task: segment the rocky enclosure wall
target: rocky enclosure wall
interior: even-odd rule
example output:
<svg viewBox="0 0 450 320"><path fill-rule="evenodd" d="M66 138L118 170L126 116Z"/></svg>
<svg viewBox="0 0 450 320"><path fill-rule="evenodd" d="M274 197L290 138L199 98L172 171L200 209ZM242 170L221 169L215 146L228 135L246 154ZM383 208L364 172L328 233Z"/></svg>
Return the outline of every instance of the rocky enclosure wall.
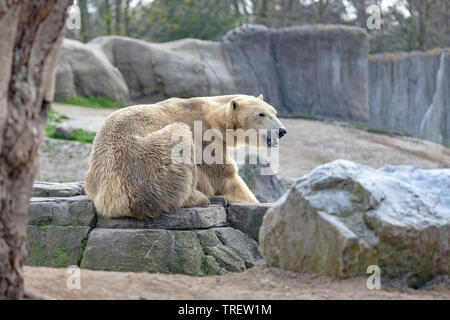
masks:
<svg viewBox="0 0 450 320"><path fill-rule="evenodd" d="M152 102L171 97L191 97L240 93L254 95L263 94L266 100L276 108L281 116L309 115L340 120L368 121L368 89L367 85L368 69L367 61L368 51L367 35L362 29L342 26L303 26L280 29L272 29L255 25L232 30L226 34L220 42L187 39L164 43L154 43L118 36L98 37L87 44L65 39L57 72L55 101L59 101L79 95L87 96L96 95L122 101L130 100Z"/></svg>
<svg viewBox="0 0 450 320"><path fill-rule="evenodd" d="M436 49L425 52L399 53L374 55L369 57L369 122L374 126L398 133L407 134L434 141L445 142L450 142L450 119L450 105L449 82L450 72L448 68L449 60L449 49Z"/></svg>

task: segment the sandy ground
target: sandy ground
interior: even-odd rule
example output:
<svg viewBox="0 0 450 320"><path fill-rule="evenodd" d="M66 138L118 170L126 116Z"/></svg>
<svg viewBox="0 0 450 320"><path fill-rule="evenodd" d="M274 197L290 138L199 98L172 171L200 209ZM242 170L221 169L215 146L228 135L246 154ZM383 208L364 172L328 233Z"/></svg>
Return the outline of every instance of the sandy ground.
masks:
<svg viewBox="0 0 450 320"><path fill-rule="evenodd" d="M371 133L342 123L297 119L281 119L287 129L288 134L280 142L280 163L279 175L286 178L298 177L309 172L318 165L338 159L344 159L367 165L374 168L378 168L388 165L411 165L426 169L450 167L450 148L446 148L439 144L410 137Z"/></svg>
<svg viewBox="0 0 450 320"><path fill-rule="evenodd" d="M233 300L256 299L266 300L281 299L446 299L450 299L450 285L440 284L428 289L416 290L405 288L397 288L382 284L380 290L367 290L365 278L355 278L342 280L311 274L299 274L274 268L256 267L241 273L232 273L221 276L199 277L194 277L183 275L107 272L101 271L81 270L80 289L67 289L66 284L68 276L65 269L57 269L38 267L25 267L24 273L26 290L28 297L50 299L215 299L228 299Z"/></svg>

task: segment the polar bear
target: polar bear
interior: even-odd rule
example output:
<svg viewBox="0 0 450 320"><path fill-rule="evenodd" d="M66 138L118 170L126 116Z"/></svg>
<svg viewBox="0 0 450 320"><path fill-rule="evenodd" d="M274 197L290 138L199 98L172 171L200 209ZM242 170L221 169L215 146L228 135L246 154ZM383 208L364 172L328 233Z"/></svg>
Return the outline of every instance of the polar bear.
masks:
<svg viewBox="0 0 450 320"><path fill-rule="evenodd" d="M87 196L93 200L98 213L111 218L130 217L141 219L156 218L182 207L204 206L209 204L208 198L215 195L225 196L229 202L259 202L238 174L237 166L226 151L226 146L238 144L233 132L251 129L268 132L256 141L257 146L273 147L278 145L278 140L286 133L286 129L276 115L276 110L263 100L262 96L257 97L245 95L226 95L228 96L202 97L186 99L173 98L150 105L135 105L113 112L103 123L94 141L85 186ZM210 164L195 160L194 125L200 121L203 132L211 128L219 134L214 142L223 147L223 161ZM181 147L189 156L189 161L173 161L173 149ZM209 142L201 142L198 148L206 148ZM250 144L249 139L245 139L244 143Z"/></svg>

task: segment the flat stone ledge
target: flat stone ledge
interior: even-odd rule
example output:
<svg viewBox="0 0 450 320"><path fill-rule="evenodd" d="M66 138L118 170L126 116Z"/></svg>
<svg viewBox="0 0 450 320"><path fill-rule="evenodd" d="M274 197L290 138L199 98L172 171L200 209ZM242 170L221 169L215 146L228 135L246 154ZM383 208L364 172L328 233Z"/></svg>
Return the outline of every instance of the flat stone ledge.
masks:
<svg viewBox="0 0 450 320"><path fill-rule="evenodd" d="M263 218L268 209L272 207L274 203L231 203L229 204L227 221L229 225L235 228L240 230L249 235L254 239L258 241L259 230L262 224Z"/></svg>
<svg viewBox="0 0 450 320"><path fill-rule="evenodd" d="M35 182L33 186L32 193L32 197L71 197L81 195L85 195L84 182L56 183L58 182Z"/></svg>
<svg viewBox="0 0 450 320"><path fill-rule="evenodd" d="M163 217L150 220L139 220L131 218L123 218L113 219L98 215L97 226L99 228L126 229L154 229L177 230L200 229L208 229L208 228L225 226L227 218L225 208L219 205L211 205L207 207L182 208Z"/></svg>
<svg viewBox="0 0 450 320"><path fill-rule="evenodd" d="M29 216L28 225L47 225L66 226L73 225L94 227L96 222L96 211L93 203L87 196L81 195L79 196L67 197L63 198L59 197L34 197L30 199Z"/></svg>

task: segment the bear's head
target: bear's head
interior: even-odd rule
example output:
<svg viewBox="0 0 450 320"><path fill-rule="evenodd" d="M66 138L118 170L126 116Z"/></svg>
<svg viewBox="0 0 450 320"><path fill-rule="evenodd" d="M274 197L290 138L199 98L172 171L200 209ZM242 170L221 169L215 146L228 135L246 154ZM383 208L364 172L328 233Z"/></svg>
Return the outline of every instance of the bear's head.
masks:
<svg viewBox="0 0 450 320"><path fill-rule="evenodd" d="M258 147L278 147L278 140L284 136L287 132L285 127L277 117L275 108L274 108L263 100L263 96L256 97L243 95L235 97L231 100L227 110L228 124L229 129L233 129L237 137L234 141L234 145L241 143ZM256 131L257 139L255 140L253 135ZM241 137L245 136L243 140L238 138Z"/></svg>

